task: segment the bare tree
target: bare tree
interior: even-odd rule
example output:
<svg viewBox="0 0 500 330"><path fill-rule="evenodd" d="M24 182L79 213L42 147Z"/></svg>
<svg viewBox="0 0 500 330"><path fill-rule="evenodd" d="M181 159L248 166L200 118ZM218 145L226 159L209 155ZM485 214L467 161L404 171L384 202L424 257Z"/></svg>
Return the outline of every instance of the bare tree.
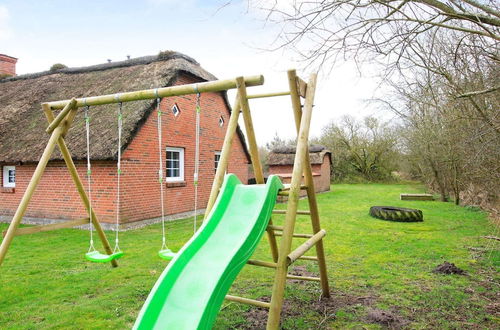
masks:
<svg viewBox="0 0 500 330"><path fill-rule="evenodd" d="M458 31L464 39L473 36L481 37L484 49L492 49L500 39L500 3L495 0L377 0L297 1L279 1L249 0L251 7L260 9L266 13L267 20L281 26L281 31L277 37L276 48L288 47L298 52L308 63L322 65L336 60L338 56L353 57L358 60L373 59L374 54L385 63L398 63L400 58L411 44L422 35L438 30Z"/></svg>

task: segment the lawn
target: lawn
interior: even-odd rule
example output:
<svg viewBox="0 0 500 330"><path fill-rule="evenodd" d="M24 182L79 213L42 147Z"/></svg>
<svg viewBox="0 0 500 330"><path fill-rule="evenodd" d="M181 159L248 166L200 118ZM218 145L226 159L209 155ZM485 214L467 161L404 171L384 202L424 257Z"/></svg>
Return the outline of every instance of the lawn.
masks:
<svg viewBox="0 0 500 330"><path fill-rule="evenodd" d="M500 265L499 242L479 237L497 232L484 213L472 208L457 207L451 203L399 201L400 192L423 192L422 188L415 185L357 184L353 185L334 185L331 192L318 195L322 225L327 231L325 242L332 299L320 299L319 284L292 281L288 284L282 326L286 329L333 328L379 328L383 327L438 328L495 328L499 326L500 298L498 269ZM161 243L161 225L153 225L146 228L121 233L121 246L127 255L120 260L120 267L113 269L104 264L93 264L85 261L84 255L88 248L88 232L73 229L16 237L4 263L0 268L0 329L41 329L52 328L97 329L105 328L118 329L130 328L150 289L167 263L156 256ZM274 274L272 270L253 266L245 266L232 288L230 293L257 299L269 298ZM239 328L262 328L266 320L266 312L246 305L225 302L215 325L216 329ZM397 223L373 219L367 214L371 205L388 205L418 208L424 211L424 223ZM178 250L192 233L192 218L167 224L168 238L170 248ZM432 273L433 268L447 260L466 271L466 275L448 275ZM314 262L299 261L293 271L298 274L317 274L317 268ZM269 260L269 249L265 237L256 252L255 259ZM296 232L309 232L311 227L306 216L299 216ZM277 215L274 219L278 225L284 218ZM306 201L302 200L300 209L306 209ZM0 223L0 230L8 226ZM304 240L295 239L297 245Z"/></svg>

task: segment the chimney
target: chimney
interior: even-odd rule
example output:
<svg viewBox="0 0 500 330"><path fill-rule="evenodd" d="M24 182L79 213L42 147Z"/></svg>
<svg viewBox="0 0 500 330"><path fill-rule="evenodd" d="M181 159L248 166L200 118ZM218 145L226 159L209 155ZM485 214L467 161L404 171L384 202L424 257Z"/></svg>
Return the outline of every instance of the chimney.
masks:
<svg viewBox="0 0 500 330"><path fill-rule="evenodd" d="M0 55L0 76L6 75L11 76L15 76L16 74L16 64L18 59L7 55L1 54Z"/></svg>

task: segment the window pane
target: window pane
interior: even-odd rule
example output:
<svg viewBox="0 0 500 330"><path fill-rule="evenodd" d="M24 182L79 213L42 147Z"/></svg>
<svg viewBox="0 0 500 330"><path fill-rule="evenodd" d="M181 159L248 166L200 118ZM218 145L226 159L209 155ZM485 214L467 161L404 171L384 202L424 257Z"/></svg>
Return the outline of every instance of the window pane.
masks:
<svg viewBox="0 0 500 330"><path fill-rule="evenodd" d="M9 170L8 173L8 182L11 183L15 183L15 170Z"/></svg>
<svg viewBox="0 0 500 330"><path fill-rule="evenodd" d="M169 181L175 181L183 178L184 154L182 149L178 148L167 148L166 155L166 160L167 178L172 179Z"/></svg>

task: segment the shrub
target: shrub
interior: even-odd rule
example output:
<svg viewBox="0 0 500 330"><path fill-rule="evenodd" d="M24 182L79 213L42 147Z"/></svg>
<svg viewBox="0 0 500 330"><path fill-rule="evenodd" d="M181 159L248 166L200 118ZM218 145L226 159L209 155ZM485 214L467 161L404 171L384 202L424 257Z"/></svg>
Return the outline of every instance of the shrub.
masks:
<svg viewBox="0 0 500 330"><path fill-rule="evenodd" d="M59 71L59 70L67 68L67 66L63 64L59 63L55 63L57 64L53 64L50 68L50 71L53 72Z"/></svg>

